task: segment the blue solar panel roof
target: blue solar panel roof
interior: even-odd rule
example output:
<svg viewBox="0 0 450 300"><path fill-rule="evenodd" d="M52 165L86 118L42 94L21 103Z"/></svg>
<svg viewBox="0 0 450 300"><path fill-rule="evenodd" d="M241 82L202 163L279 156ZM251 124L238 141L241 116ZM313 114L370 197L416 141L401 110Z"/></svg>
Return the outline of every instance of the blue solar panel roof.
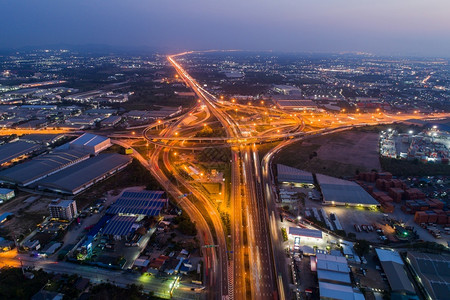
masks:
<svg viewBox="0 0 450 300"><path fill-rule="evenodd" d="M110 207L107 211L107 213L112 214L130 214L139 215L154 216L158 215L164 206L167 202L164 191L145 191L143 192L124 192L120 198L113 204Z"/></svg>
<svg viewBox="0 0 450 300"><path fill-rule="evenodd" d="M116 215L109 221L103 230L103 234L121 236L129 234L136 219L136 217L122 216L118 216Z"/></svg>

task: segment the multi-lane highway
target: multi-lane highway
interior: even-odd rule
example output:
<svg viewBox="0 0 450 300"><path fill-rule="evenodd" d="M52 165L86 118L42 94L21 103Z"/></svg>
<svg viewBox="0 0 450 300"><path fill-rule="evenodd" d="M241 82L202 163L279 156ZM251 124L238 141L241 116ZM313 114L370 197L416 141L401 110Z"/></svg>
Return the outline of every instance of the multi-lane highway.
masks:
<svg viewBox="0 0 450 300"><path fill-rule="evenodd" d="M238 147L232 147L231 174L232 193L231 198L232 220L232 245L233 251L229 265L228 272L233 278L228 297L235 299L265 299L277 297L277 286L272 264L272 257L264 204L261 186L261 179L256 180L260 175L260 165L256 147L244 146ZM227 134L227 139L243 139L238 125L235 121L226 111L215 97L206 91L189 76L173 57L169 57L169 60L183 79L196 93L199 98L219 121L225 129Z"/></svg>
<svg viewBox="0 0 450 300"><path fill-rule="evenodd" d="M216 288L211 295L215 298L232 299L284 299L292 297L288 286L289 280L284 252L279 231L276 225L276 209L273 196L273 181L270 164L274 155L284 147L297 140L317 134L326 134L372 124L385 124L413 117L409 115L390 115L378 113L373 115L319 114L288 115L274 108L270 108L272 112L281 114L287 122L277 121L277 125L251 137L245 137L241 131L242 127L231 112L240 110L268 115L267 108L245 106L223 102L207 91L192 78L175 59L187 53L167 57L180 77L195 92L199 99L197 108L201 106L207 111L207 120L210 115L216 118L225 130L226 137L206 137L189 136L182 134L199 125L197 121L191 126L181 125L188 115L182 116L164 125L168 126L157 135L150 135L150 127L144 131L144 138L157 146L151 157L150 169L167 190L176 191L175 195L181 193L167 178L163 167L174 176L177 182L192 193L192 201L185 197L181 202L189 202L192 217L196 220L200 213L204 213L201 231L209 232L210 238L202 242L216 242L218 246L215 251L206 253L210 274L209 288ZM208 147L220 146L231 147L231 192L230 197L231 243L227 244L219 214L209 198L189 182L179 175L169 155L168 148L202 149ZM261 164L256 144L281 140L279 145L270 151L263 159ZM164 165L158 165L162 155ZM309 127L309 132L304 131L305 125ZM430 118L438 118L442 116L436 115Z"/></svg>

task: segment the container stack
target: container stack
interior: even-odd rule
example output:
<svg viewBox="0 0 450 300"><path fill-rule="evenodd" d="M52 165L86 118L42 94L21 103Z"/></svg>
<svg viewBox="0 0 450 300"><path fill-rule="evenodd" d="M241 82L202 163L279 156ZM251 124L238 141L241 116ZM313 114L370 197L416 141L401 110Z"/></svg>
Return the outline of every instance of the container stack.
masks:
<svg viewBox="0 0 450 300"><path fill-rule="evenodd" d="M414 219L415 223L420 224L424 223L428 223L428 214L426 212L422 211L419 211L415 213Z"/></svg>
<svg viewBox="0 0 450 300"><path fill-rule="evenodd" d="M403 197L404 192L403 189L396 187L391 187L388 192L390 197L395 201L393 202L400 203Z"/></svg>

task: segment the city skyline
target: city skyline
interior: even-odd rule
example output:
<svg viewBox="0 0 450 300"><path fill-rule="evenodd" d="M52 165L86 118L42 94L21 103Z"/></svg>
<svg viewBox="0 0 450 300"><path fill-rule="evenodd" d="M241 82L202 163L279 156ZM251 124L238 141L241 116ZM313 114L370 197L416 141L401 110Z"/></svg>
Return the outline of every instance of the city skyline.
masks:
<svg viewBox="0 0 450 300"><path fill-rule="evenodd" d="M57 3L46 1L35 2L31 1L0 2L5 16L0 20L2 48L42 47L54 45L95 45L129 49L145 49L150 48L173 53L179 50L226 49L287 51L292 52L365 52L381 55L432 56L448 57L450 50L450 21L444 15L450 10L450 4L440 0L425 2L400 0L393 3L382 1L375 3L362 3L358 1L308 3L288 1L281 3L246 1L242 3L235 1L220 3L197 0L179 1L151 2L125 2L111 1L107 3L72 2ZM22 21L17 22L18 15Z"/></svg>

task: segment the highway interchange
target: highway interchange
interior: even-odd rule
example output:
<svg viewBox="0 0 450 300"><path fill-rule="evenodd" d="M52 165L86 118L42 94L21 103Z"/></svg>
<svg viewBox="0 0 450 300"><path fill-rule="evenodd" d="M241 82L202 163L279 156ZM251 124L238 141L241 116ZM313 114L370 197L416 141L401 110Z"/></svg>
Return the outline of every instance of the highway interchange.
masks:
<svg viewBox="0 0 450 300"><path fill-rule="evenodd" d="M158 149L153 155L153 169L159 169L156 155L164 148L164 163L167 170L177 170L171 163L168 149L203 149L207 147L231 147L231 228L230 237L225 237L220 233L224 230L216 209L211 205L212 201L179 175L175 179L197 199L187 198L178 204L182 207L188 203L203 206L208 216L202 216L213 221L210 228L201 226L201 232L214 232L217 248L211 248L216 254L217 264L209 275L215 279L209 281L210 298L223 299L280 299L291 298L285 255L279 230L275 226L276 211L272 186L274 182L271 167L273 156L286 146L301 139L316 135L322 135L367 125L386 124L415 117L424 117L416 115L389 115L379 112L371 114L354 114L350 115L345 113L316 115L312 114L288 114L273 107L239 104L222 101L207 91L189 75L176 60L188 52L167 57L169 61L176 70L180 78L194 91L198 98L196 109L208 111L208 117L191 123L187 126L180 126L193 112L180 116L176 121L170 120L163 131L156 135L150 133L150 128L165 122L158 121L143 132L144 137ZM239 118L238 111L262 116L266 115L277 116L277 127L267 129L255 135L245 135L244 131L251 130L257 126L249 126L249 122L241 121L244 117ZM216 119L225 130L225 137L199 137L192 134L197 126L199 131L210 115ZM258 153L258 144L276 141L281 143L271 150L260 160ZM231 238L231 243L227 243L226 238ZM441 118L437 115L430 118Z"/></svg>
<svg viewBox="0 0 450 300"><path fill-rule="evenodd" d="M204 260L206 295L207 299L291 299L294 291L289 288L290 277L286 263L286 255L280 230L276 226L277 211L275 200L274 178L271 165L274 157L285 147L300 140L368 125L385 124L415 118L431 120L449 116L445 115L424 116L419 114L354 113L290 113L265 105L245 104L223 101L210 93L185 71L177 60L190 52L175 55L168 56L168 60L175 69L178 75L195 93L198 98L196 105L183 114L166 120L159 120L145 127L131 129L134 131L116 132L110 135L113 142L126 148L132 148L135 141L144 139L152 146L146 157L134 149L133 155L156 179L196 224ZM230 177L223 180L230 185L228 198L230 203L229 212L231 228L227 229L211 196L183 176L177 166L177 151L196 151L208 148L226 148L231 148ZM130 283L143 284L145 291L155 291L157 296L168 297L165 285L133 274L124 274L109 270L99 270L86 266L75 266L64 262L33 260L20 255L13 257L3 257L13 265L17 265L17 260L20 256L25 266L40 267L48 271L82 275L94 282L101 282L113 277L116 284L124 286ZM224 136L202 137L194 134L207 126L223 127ZM185 287L174 291L173 297L183 299L195 296ZM258 149L260 144L278 142L261 158Z"/></svg>

